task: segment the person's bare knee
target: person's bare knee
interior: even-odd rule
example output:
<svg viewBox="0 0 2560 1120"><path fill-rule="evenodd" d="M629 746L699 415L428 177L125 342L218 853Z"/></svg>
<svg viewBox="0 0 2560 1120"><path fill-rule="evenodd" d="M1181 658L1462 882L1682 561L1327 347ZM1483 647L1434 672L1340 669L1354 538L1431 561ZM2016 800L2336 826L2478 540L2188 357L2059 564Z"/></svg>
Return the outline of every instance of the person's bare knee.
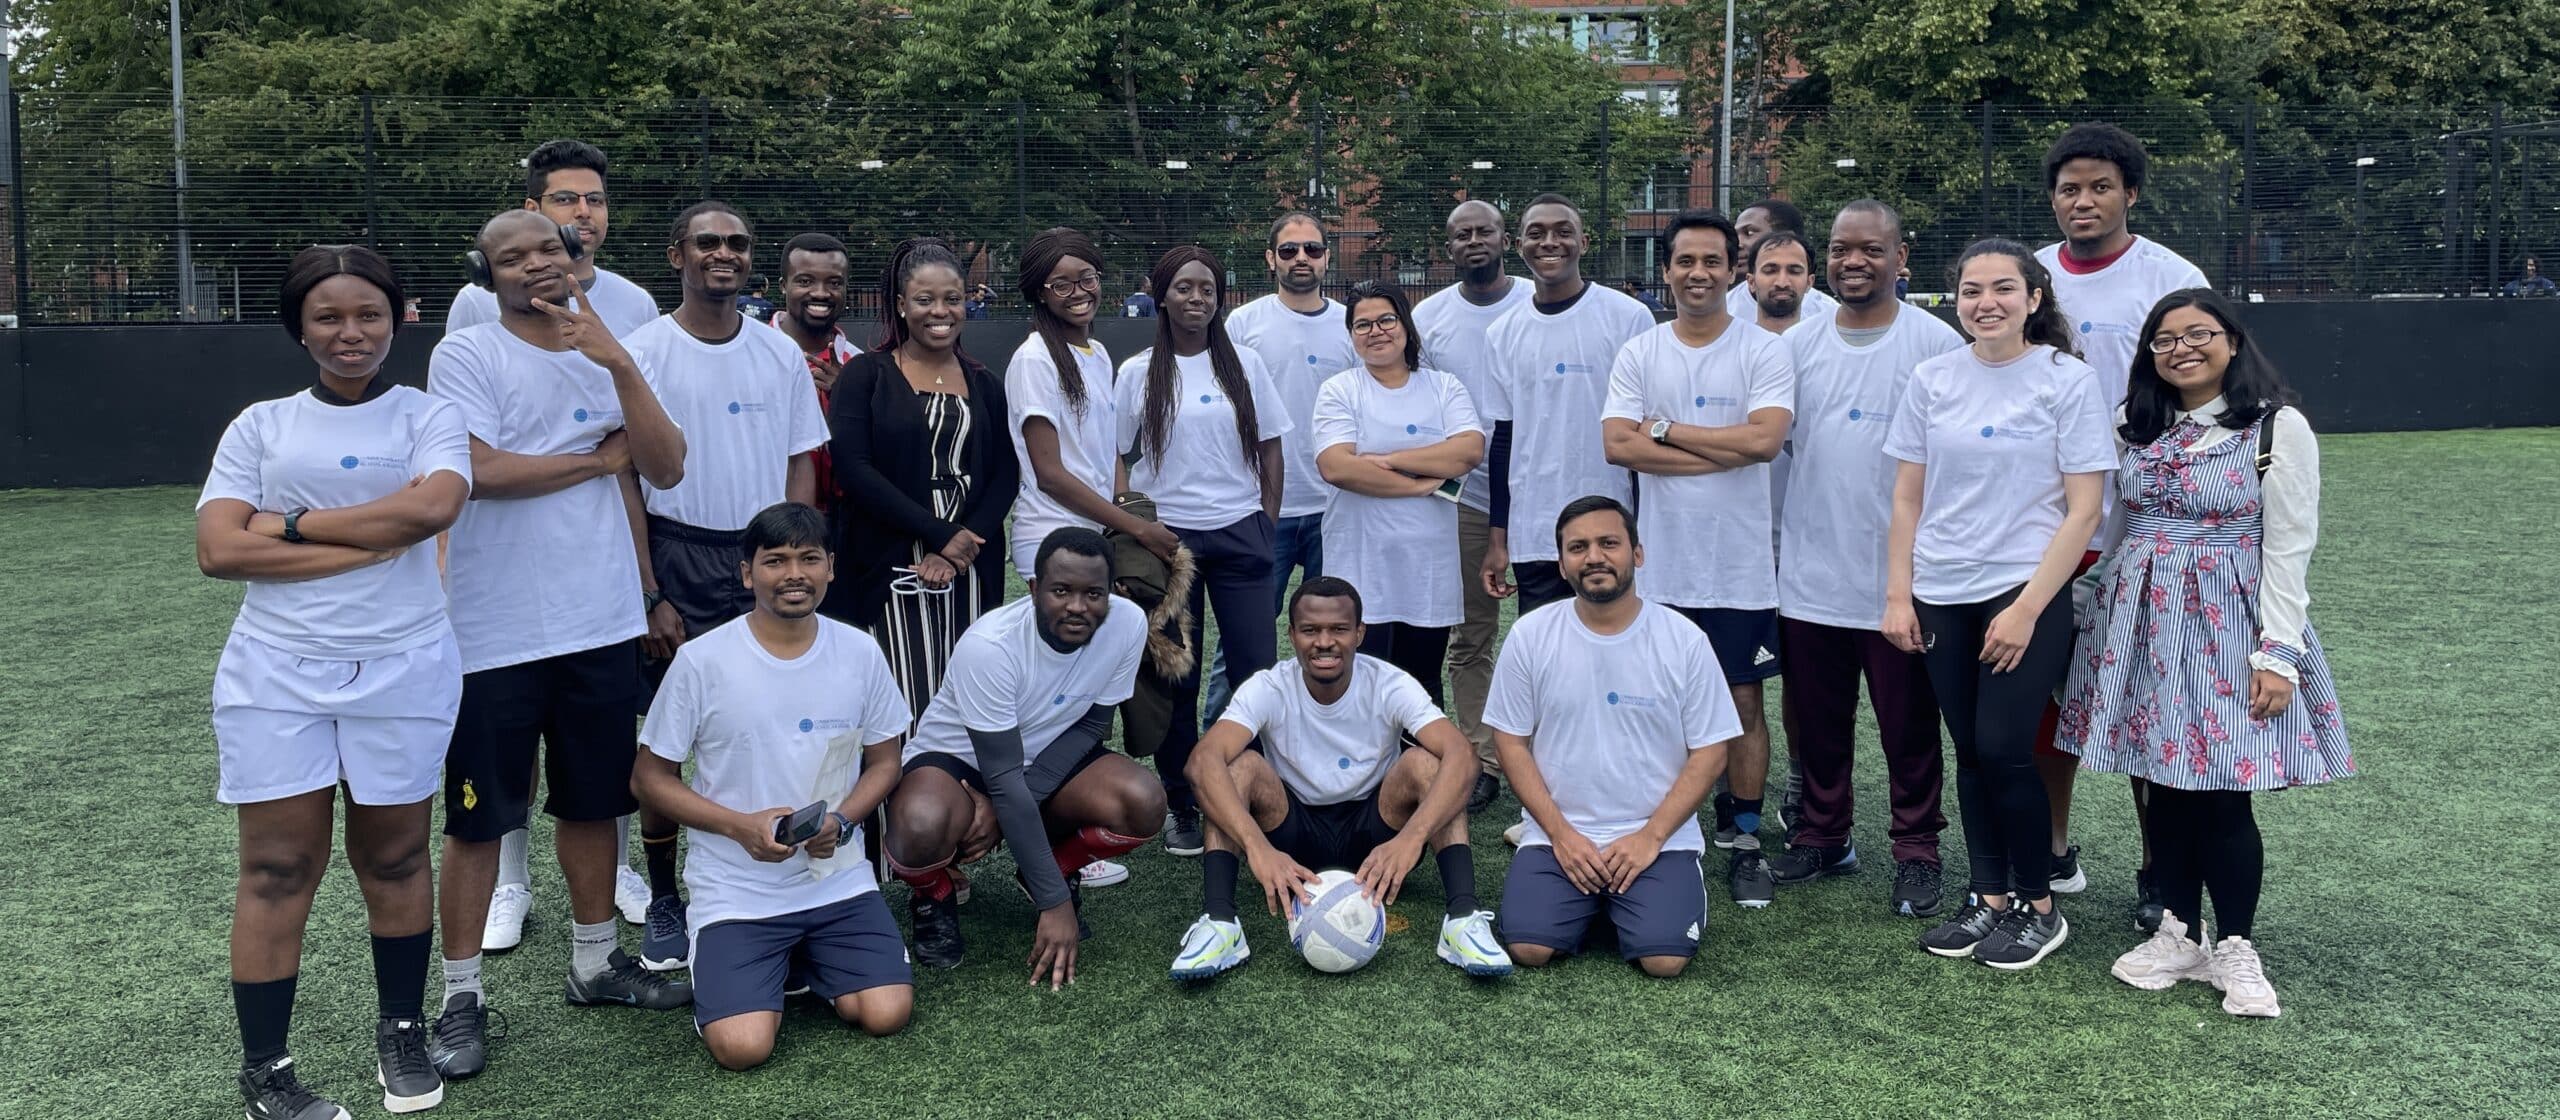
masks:
<svg viewBox="0 0 2560 1120"><path fill-rule="evenodd" d="M921 769L908 776L890 800L884 848L892 861L906 867L926 867L948 861L962 844L973 818L965 789L946 775Z"/></svg>
<svg viewBox="0 0 2560 1120"><path fill-rule="evenodd" d="M1543 967L1553 962L1558 956L1558 952L1549 946L1527 943L1510 943L1505 946L1506 951L1516 964L1531 967Z"/></svg>
<svg viewBox="0 0 2560 1120"><path fill-rule="evenodd" d="M765 1062L772 1053L781 1019L780 1012L756 1011L727 1017L702 1027L702 1036L716 1063L725 1069L733 1071L747 1070Z"/></svg>
<svg viewBox="0 0 2560 1120"><path fill-rule="evenodd" d="M838 1018L875 1037L884 1037L902 1031L911 1021L913 1007L913 988L909 985L889 985L846 994L833 1001Z"/></svg>
<svg viewBox="0 0 2560 1120"><path fill-rule="evenodd" d="M1684 956L1647 956L1638 959L1637 964L1646 974L1655 978L1666 979L1674 978L1682 974L1689 965L1691 958Z"/></svg>
<svg viewBox="0 0 2560 1120"><path fill-rule="evenodd" d="M323 857L308 850L280 844L258 850L243 850L240 861L240 894L262 904L275 905L304 897L316 891L321 872Z"/></svg>

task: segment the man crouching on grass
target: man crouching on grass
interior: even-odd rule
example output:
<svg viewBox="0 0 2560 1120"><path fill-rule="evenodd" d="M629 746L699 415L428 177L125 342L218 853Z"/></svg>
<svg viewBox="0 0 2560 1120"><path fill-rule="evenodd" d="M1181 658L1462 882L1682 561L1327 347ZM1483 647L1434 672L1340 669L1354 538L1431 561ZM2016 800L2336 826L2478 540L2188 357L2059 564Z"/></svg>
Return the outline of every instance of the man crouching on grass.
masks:
<svg viewBox="0 0 2560 1120"><path fill-rule="evenodd" d="M685 865L697 1028L719 1065L737 1071L761 1064L773 1050L786 991L804 984L832 1003L839 1017L878 1037L902 1030L913 1012L913 980L905 948L864 853L860 826L895 789L909 710L883 654L869 634L815 614L833 573L825 516L805 504L788 502L762 509L743 531L741 578L756 600L753 611L680 646L643 724L632 789L639 800L688 828L691 854ZM801 806L826 803L815 833L798 842L777 832ZM697 764L689 786L679 772L688 756Z"/></svg>

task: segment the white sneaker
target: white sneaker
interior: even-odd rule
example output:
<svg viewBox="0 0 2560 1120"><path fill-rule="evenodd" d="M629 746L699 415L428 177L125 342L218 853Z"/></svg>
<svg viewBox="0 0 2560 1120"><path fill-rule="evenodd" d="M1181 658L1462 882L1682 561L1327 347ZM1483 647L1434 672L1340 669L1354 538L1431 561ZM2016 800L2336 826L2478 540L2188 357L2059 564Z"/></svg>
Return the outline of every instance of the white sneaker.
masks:
<svg viewBox="0 0 2560 1120"><path fill-rule="evenodd" d="M1096 860L1082 868L1077 876L1082 887L1100 887L1126 882L1130 877L1130 870L1124 865L1106 860Z"/></svg>
<svg viewBox="0 0 2560 1120"><path fill-rule="evenodd" d="M1171 968L1171 977L1177 981L1190 982L1207 980L1244 963L1251 956L1240 922L1216 920L1204 913L1187 930L1179 953Z"/></svg>
<svg viewBox="0 0 2560 1120"><path fill-rule="evenodd" d="M2109 971L2116 978L2136 988L2151 991L2165 990L2183 980L2206 981L2212 964L2212 957L2203 947L2187 937L2188 926L2173 914L2168 914L2152 937L2119 957Z"/></svg>
<svg viewBox="0 0 2560 1120"><path fill-rule="evenodd" d="M1459 967L1470 977L1489 978L1509 975L1515 966L1493 933L1493 912L1480 910L1465 916L1445 918L1440 928L1437 950L1439 958Z"/></svg>
<svg viewBox="0 0 2560 1120"><path fill-rule="evenodd" d="M532 896L528 887L518 883L501 883L493 890L481 945L484 952L502 952L514 949L521 943Z"/></svg>
<svg viewBox="0 0 2560 1120"><path fill-rule="evenodd" d="M1516 848L1520 846L1525 832L1525 822L1516 823L1505 829L1502 835L1505 841L1511 846Z"/></svg>
<svg viewBox="0 0 2560 1120"><path fill-rule="evenodd" d="M2211 983L2224 993L2223 1010L2234 1016L2274 1018L2280 1016L2281 1010L2275 991L2266 977L2257 951L2248 939L2235 936L2220 941L2213 951L2208 977Z"/></svg>
<svg viewBox="0 0 2560 1120"><path fill-rule="evenodd" d="M625 922L637 926L646 926L648 907L653 898L647 882L637 871L626 865L617 870L614 898L616 907Z"/></svg>

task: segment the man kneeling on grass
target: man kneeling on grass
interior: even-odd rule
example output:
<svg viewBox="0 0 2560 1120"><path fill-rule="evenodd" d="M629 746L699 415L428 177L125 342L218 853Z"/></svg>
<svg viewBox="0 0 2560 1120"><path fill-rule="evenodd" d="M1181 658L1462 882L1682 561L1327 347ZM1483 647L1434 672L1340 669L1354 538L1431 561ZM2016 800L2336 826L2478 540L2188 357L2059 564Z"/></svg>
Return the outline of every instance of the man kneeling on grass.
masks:
<svg viewBox="0 0 2560 1120"><path fill-rule="evenodd" d="M680 646L646 718L632 787L639 800L688 828L691 849L685 867L697 1028L719 1065L737 1071L763 1063L773 1050L786 991L805 986L831 1002L839 1017L873 1035L891 1035L909 1023L914 988L907 953L864 852L860 827L896 787L909 709L882 653L869 634L815 613L833 573L825 516L807 505L786 502L758 512L743 532L741 578L756 600L753 611ZM825 808L806 837L787 831L796 811L822 802ZM688 756L697 761L691 786L679 774Z"/></svg>
<svg viewBox="0 0 2560 1120"><path fill-rule="evenodd" d="M1447 902L1436 954L1474 977L1507 976L1513 963L1494 938L1492 913L1478 909L1464 807L1480 769L1470 745L1415 678L1383 659L1356 654L1365 633L1359 593L1349 582L1329 576L1306 580L1290 599L1288 635L1296 656L1247 680L1190 758L1189 775L1208 821L1203 913L1187 932L1170 974L1178 981L1204 981L1245 962L1249 954L1234 902L1240 858L1250 864L1273 913L1302 904L1314 868L1354 868L1368 895L1383 905L1392 904L1427 844L1435 852Z"/></svg>

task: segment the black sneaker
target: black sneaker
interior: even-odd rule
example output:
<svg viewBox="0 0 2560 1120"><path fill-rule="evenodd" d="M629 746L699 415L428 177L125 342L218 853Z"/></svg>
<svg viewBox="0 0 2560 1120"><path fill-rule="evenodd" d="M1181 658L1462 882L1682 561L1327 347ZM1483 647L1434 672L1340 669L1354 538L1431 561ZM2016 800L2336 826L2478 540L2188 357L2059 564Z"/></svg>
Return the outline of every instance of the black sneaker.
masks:
<svg viewBox="0 0 2560 1120"><path fill-rule="evenodd" d="M1737 811L1731 794L1719 792L1712 799L1715 823L1712 843L1719 849L1735 849L1739 844L1741 833L1736 822Z"/></svg>
<svg viewBox="0 0 2560 1120"><path fill-rule="evenodd" d="M437 1106L443 1099L443 1080L429 1056L426 1024L414 1019L380 1019L377 1025L377 1081L384 1091L383 1108L395 1114L423 1111Z"/></svg>
<svg viewBox="0 0 2560 1120"><path fill-rule="evenodd" d="M2133 910L2134 925L2146 936L2157 932L2167 915L2167 911L2161 899L2156 882L2148 868L2137 870L2137 901Z"/></svg>
<svg viewBox="0 0 2560 1120"><path fill-rule="evenodd" d="M625 1005L660 1011L680 1009L691 1005L693 997L691 985L648 970L618 947L609 956L606 968L592 977L581 978L573 972L564 981L564 995L567 1003L574 1006Z"/></svg>
<svg viewBox="0 0 2560 1120"><path fill-rule="evenodd" d="M1163 834L1166 851L1177 856L1192 857L1201 855L1206 849L1200 812L1196 806L1176 806L1168 811Z"/></svg>
<svg viewBox="0 0 2560 1120"><path fill-rule="evenodd" d="M1809 882L1821 877L1852 874L1859 869L1859 860L1853 845L1829 846L1798 845L1787 849L1768 861L1770 873L1778 884L1791 885Z"/></svg>
<svg viewBox="0 0 2560 1120"><path fill-rule="evenodd" d="M1467 806L1467 813L1472 815L1481 813L1497 799L1501 792L1500 780L1490 773L1480 773L1476 779Z"/></svg>
<svg viewBox="0 0 2560 1120"><path fill-rule="evenodd" d="M1953 958L1972 956L1977 946L1989 935L2000 913L1988 907L1979 895L1968 892L1964 903L1955 914L1923 933L1918 940L1920 947L1935 955Z"/></svg>
<svg viewBox="0 0 2560 1120"><path fill-rule="evenodd" d="M1919 918L1934 917L1942 907L1942 873L1939 864L1915 859L1898 862L1892 896L1892 908L1897 915Z"/></svg>
<svg viewBox="0 0 2560 1120"><path fill-rule="evenodd" d="M1757 849L1744 849L1734 852L1729 868L1729 885L1734 902L1740 907L1757 909L1769 906L1776 896L1776 882L1767 861Z"/></svg>
<svg viewBox="0 0 2560 1120"><path fill-rule="evenodd" d="M2079 849L2077 845L2070 845L2064 853L2052 857L2049 873L2049 891L2056 893L2078 893L2086 889L2087 879L2079 864Z"/></svg>
<svg viewBox="0 0 2560 1120"><path fill-rule="evenodd" d="M2069 927L2057 908L2040 914L2023 901L2014 901L2009 910L1999 916L1990 934L1975 948L1974 957L1989 967L2013 971L2026 969L2038 963L2067 940Z"/></svg>
<svg viewBox="0 0 2560 1120"><path fill-rule="evenodd" d="M353 1120L343 1107L310 1091L301 1085L292 1070L293 1059L287 1055L242 1071L238 1080L244 1103L247 1120Z"/></svg>
<svg viewBox="0 0 2560 1120"><path fill-rule="evenodd" d="M957 967L963 958L965 946L953 899L934 900L919 893L911 896L910 911L911 938L913 955L918 962L933 968L946 969Z"/></svg>
<svg viewBox="0 0 2560 1120"><path fill-rule="evenodd" d="M666 972L688 968L690 947L686 902L679 896L670 895L651 900L648 906L640 959L641 967L654 972Z"/></svg>
<svg viewBox="0 0 2560 1120"><path fill-rule="evenodd" d="M487 1028L489 1011L479 994L464 992L451 997L432 1025L431 1058L443 1081L460 1081L482 1073L487 1066Z"/></svg>

